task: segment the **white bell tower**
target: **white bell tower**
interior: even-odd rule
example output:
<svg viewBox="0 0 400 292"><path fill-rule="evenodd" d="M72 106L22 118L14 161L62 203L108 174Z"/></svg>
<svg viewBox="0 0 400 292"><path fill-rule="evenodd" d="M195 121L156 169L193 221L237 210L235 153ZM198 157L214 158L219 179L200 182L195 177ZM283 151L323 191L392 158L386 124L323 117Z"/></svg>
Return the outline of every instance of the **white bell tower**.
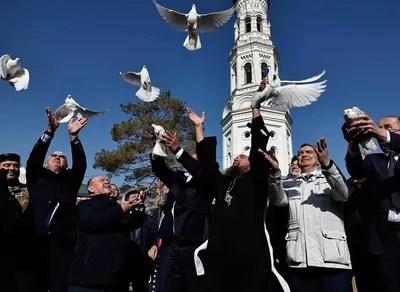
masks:
<svg viewBox="0 0 400 292"><path fill-rule="evenodd" d="M250 130L247 125L252 119L250 103L252 94L257 90L262 79L262 73L268 67L271 73L279 73L278 64L279 56L271 39L271 27L268 15L269 5L269 0L233 0L234 4L238 1L236 9L237 19L234 25L234 44L229 56L231 80L231 93L223 112L222 128L223 138L223 169L229 167L237 155L245 152L249 148L251 140ZM261 106L261 113L267 128L272 133L268 145L269 150L272 145L276 147L277 158L283 175L287 175L289 165L292 155L292 136L291 128L292 120L289 112L284 112L273 110L265 106Z"/></svg>

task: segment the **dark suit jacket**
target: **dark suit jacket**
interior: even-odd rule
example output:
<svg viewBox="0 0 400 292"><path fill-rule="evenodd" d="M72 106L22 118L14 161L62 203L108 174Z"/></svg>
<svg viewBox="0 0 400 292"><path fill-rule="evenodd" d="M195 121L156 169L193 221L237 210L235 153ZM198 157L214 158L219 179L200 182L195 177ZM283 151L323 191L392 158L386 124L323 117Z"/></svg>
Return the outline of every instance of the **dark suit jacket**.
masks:
<svg viewBox="0 0 400 292"><path fill-rule="evenodd" d="M366 232L368 232L366 244L367 251L376 254L382 254L388 244L387 235L389 231L388 217L388 213L392 205L390 195L394 192L400 189L400 184L398 179L394 176L389 176L388 165L388 157L382 153L367 155L363 161L361 155L353 156L348 153L346 155L346 164L348 172L352 177L359 178L367 178L367 183L362 190L362 199L357 200L358 207L365 211L361 214L363 221L369 225ZM391 132L391 143L388 144L388 148L395 152L400 153L400 136Z"/></svg>
<svg viewBox="0 0 400 292"><path fill-rule="evenodd" d="M46 133L38 140L29 156L27 163L26 172L27 184L30 197L30 204L33 209L35 223L38 234L46 234L49 232L58 236L72 238L76 238L75 214L77 194L81 185L87 167L85 154L81 142L78 140L71 142L72 160L72 168L57 174L43 167L46 154L50 145L51 139L46 139ZM57 203L60 204L51 221L51 225L47 226L48 220ZM48 132L48 136L53 135Z"/></svg>
<svg viewBox="0 0 400 292"><path fill-rule="evenodd" d="M90 199L79 202L77 206L77 215L78 237L69 277L69 284L75 286L100 287L100 288L113 287L122 283L128 284L129 280L129 274L132 269L134 262L132 250L132 242L129 236L129 232L140 227L144 219L144 212L134 211L129 214L124 213L120 205L109 200L108 196L104 195L96 195Z"/></svg>
<svg viewBox="0 0 400 292"><path fill-rule="evenodd" d="M159 157L155 159L151 159L152 167L154 173L170 190L165 204L163 208L165 216L160 227L159 233L159 237L166 241L170 240L173 236L173 218L172 211L174 204L175 231L175 235L178 240L196 243L203 242L207 237L207 217L209 213L212 199L204 194L204 190L200 178L201 169L198 162L185 151L182 154L178 160L187 171L194 177L187 183L187 177L183 171L172 171L167 167L163 158ZM205 144L208 140L203 140Z"/></svg>

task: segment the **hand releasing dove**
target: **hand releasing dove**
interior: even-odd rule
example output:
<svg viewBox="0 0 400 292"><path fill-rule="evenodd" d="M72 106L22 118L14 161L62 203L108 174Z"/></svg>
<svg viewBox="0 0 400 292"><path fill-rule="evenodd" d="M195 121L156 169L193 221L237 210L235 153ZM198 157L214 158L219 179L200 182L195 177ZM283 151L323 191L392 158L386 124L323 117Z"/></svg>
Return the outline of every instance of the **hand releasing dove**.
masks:
<svg viewBox="0 0 400 292"><path fill-rule="evenodd" d="M77 103L71 96L69 94L65 100L65 104L58 108L55 113L55 116L59 123L64 123L69 122L75 115L79 118L92 118L96 116L98 116L106 112L107 111L103 111L99 112L98 111L94 111L84 108Z"/></svg>
<svg viewBox="0 0 400 292"><path fill-rule="evenodd" d="M152 86L149 74L145 64L142 69L139 73L132 72L120 73L123 79L128 82L132 84L140 87L138 91L136 92L136 96L145 102L151 102L155 100L159 97L160 93L160 89L156 87Z"/></svg>
<svg viewBox="0 0 400 292"><path fill-rule="evenodd" d="M0 59L0 77L6 81L18 91L25 90L28 88L30 76L28 70L20 66L20 58L11 59L9 55L5 54Z"/></svg>
<svg viewBox="0 0 400 292"><path fill-rule="evenodd" d="M350 125L360 117L360 116L366 114L358 108L357 107L353 107L353 108L346 109L344 112L344 118L346 122ZM371 137L367 137L360 142L360 143L367 154L368 153L374 152L378 149Z"/></svg>
<svg viewBox="0 0 400 292"><path fill-rule="evenodd" d="M168 156L167 151L167 146L162 143L161 142L161 137L164 133L165 135L165 129L161 126L153 124L151 126L153 127L155 136L156 136L156 142L152 153L153 155L157 155L163 157L164 157Z"/></svg>
<svg viewBox="0 0 400 292"><path fill-rule="evenodd" d="M192 4L192 8L188 14L184 14L164 7L160 5L154 0L153 1L158 11L164 20L169 23L172 27L179 31L188 31L188 35L183 45L186 48L191 51L198 50L202 47L198 33L201 32L210 32L223 25L229 21L235 11L235 6L229 9L224 11L206 14L198 14L196 8L195 4Z"/></svg>
<svg viewBox="0 0 400 292"><path fill-rule="evenodd" d="M262 91L254 92L252 99L252 107L260 107L262 102L267 101L269 106L273 109L282 111L286 111L293 107L301 107L306 106L317 100L325 90L326 86L326 80L321 82L311 83L320 79L325 74L325 70L319 75L300 81L281 81L276 73L272 76L271 72L267 72L267 74L265 82L265 88L260 87Z"/></svg>

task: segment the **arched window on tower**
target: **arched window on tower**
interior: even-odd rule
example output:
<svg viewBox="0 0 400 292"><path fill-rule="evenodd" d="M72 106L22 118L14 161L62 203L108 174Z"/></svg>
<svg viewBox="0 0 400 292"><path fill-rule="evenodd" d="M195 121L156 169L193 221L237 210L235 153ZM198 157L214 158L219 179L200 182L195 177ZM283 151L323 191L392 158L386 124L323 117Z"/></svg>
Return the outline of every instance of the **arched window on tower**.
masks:
<svg viewBox="0 0 400 292"><path fill-rule="evenodd" d="M245 19L245 23L246 33L247 33L251 32L251 19L250 17L246 17Z"/></svg>
<svg viewBox="0 0 400 292"><path fill-rule="evenodd" d="M257 30L258 32L262 32L262 21L263 21L262 17L258 16L257 19Z"/></svg>
<svg viewBox="0 0 400 292"><path fill-rule="evenodd" d="M261 76L262 80L264 77L263 74L264 76L264 72L268 67L268 65L267 64L263 62L261 65Z"/></svg>
<svg viewBox="0 0 400 292"><path fill-rule="evenodd" d="M244 66L245 74L245 84L249 84L252 83L252 65L249 63L248 63Z"/></svg>

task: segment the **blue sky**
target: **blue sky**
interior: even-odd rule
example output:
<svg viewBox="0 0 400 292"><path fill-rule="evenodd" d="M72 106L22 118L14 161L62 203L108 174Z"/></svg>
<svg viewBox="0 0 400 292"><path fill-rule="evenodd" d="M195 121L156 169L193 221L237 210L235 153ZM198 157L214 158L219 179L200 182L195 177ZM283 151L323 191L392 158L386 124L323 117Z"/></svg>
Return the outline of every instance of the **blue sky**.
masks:
<svg viewBox="0 0 400 292"><path fill-rule="evenodd" d="M0 152L18 152L25 163L34 144L47 126L44 108L48 106L55 109L63 103L66 95L71 94L81 105L94 110L109 109L105 115L91 120L80 136L88 157L87 179L102 172L92 168L95 153L102 148L112 149L117 146L111 139L110 132L112 125L128 118L119 109L119 104L137 100L136 89L123 81L119 75L119 71L138 70L146 63L154 84L164 90L171 89L174 96L186 101L196 112L207 111L206 135L216 135L221 144L221 127L222 109L229 96L229 67L228 56L233 44L233 20L214 32L201 35L203 49L192 53L181 47L186 35L175 31L161 19L151 0L81 1L45 0L41 1L15 0L2 3L2 25L0 29L0 54L9 53L12 58L21 57L22 65L30 70L31 80L28 91L16 92L4 82L0 83L2 138ZM313 76L327 69L328 89L317 102L307 107L292 110L294 151L304 142L314 143L322 136L326 136L332 158L344 169L343 158L346 148L340 129L343 119L343 109L353 106L360 107L376 120L388 114L399 114L398 88L399 84L400 53L400 4L397 0L373 1L272 0L270 13L273 40L281 57L279 64L281 80L299 80ZM199 14L230 8L231 0L202 0L197 3ZM61 150L70 155L66 123L59 128L50 150ZM160 0L160 4L182 12L190 11L192 0ZM218 156L223 154L219 145ZM121 178L114 181L118 184L122 182Z"/></svg>

